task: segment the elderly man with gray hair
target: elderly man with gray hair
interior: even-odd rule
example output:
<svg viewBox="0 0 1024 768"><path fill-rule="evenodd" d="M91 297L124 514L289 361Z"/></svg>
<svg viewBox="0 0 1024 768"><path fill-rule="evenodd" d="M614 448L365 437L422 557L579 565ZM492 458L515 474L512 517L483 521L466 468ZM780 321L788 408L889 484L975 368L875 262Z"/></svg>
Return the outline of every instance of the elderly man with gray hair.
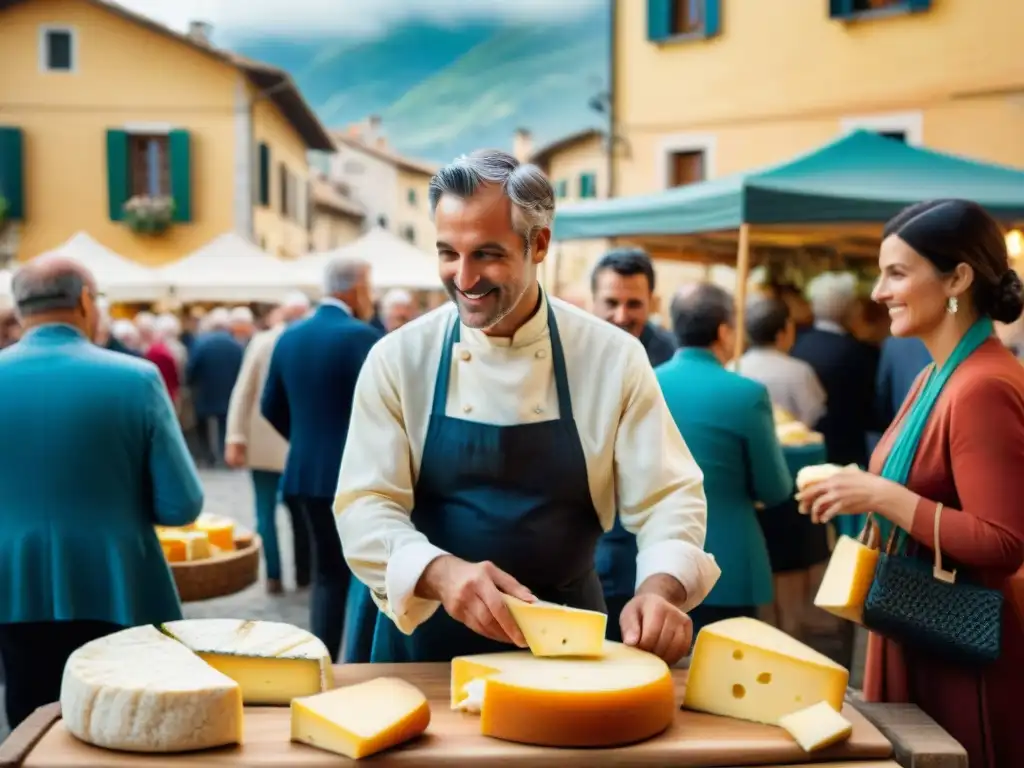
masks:
<svg viewBox="0 0 1024 768"><path fill-rule="evenodd" d="M7 719L14 728L39 706L59 699L62 670L71 652L88 641L126 627L182 619L180 603L153 525L181 526L195 521L203 506L203 492L158 370L145 360L109 351L93 343L100 316L95 279L81 264L61 256L40 256L17 271L12 286L18 314L26 330L22 341L0 353L0 481L0 655L5 670Z"/></svg>
<svg viewBox="0 0 1024 768"><path fill-rule="evenodd" d="M431 181L429 199L436 226L440 277L453 301L388 335L371 351L360 377L337 488L335 510L345 557L380 609L373 637L373 662L448 661L454 656L526 645L502 594L528 601L539 599L605 612L601 583L594 566L595 544L618 516L638 541L636 594L611 621L620 623L624 641L674 663L689 651L692 625L685 612L702 601L720 575L714 560L703 549L707 513L701 473L673 421L640 341L597 317L544 294L536 280L551 240L556 195L541 169L500 151L483 149L443 167Z"/></svg>
<svg viewBox="0 0 1024 768"><path fill-rule="evenodd" d="M875 408L875 382L879 359L878 349L856 338L848 332L846 324L857 299L857 280L851 273L822 273L810 281L806 291L815 315L813 327L800 334L791 349L790 355L809 364L824 388L828 405L827 412L812 427L823 434L829 461L843 465L854 463L866 468L868 459L868 433L880 426Z"/></svg>
<svg viewBox="0 0 1024 768"><path fill-rule="evenodd" d="M402 289L392 289L385 294L380 303L380 310L384 329L389 333L401 327L416 317L416 306L412 295L409 291Z"/></svg>
<svg viewBox="0 0 1024 768"><path fill-rule="evenodd" d="M261 402L261 414L290 446L280 486L289 506L301 509L313 542L313 591L311 603L311 629L323 641L336 659L340 648L351 576L343 556L331 507L343 449L349 429L356 381L367 354L382 334L366 322L373 313L369 281L370 267L362 261L340 258L329 262L324 273L324 297L313 314L285 329L273 346Z"/></svg>

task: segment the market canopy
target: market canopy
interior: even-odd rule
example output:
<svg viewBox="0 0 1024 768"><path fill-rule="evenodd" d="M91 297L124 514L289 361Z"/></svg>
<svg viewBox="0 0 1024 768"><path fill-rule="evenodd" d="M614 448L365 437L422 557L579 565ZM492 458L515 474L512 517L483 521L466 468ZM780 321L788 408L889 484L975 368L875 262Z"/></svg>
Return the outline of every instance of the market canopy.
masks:
<svg viewBox="0 0 1024 768"><path fill-rule="evenodd" d="M322 291L324 270L329 262L335 258L351 258L364 261L371 265L371 285L377 289L402 288L414 290L425 290L440 289L442 285L438 273L437 259L387 230L376 226L354 242L334 250L312 254L300 260L305 290Z"/></svg>
<svg viewBox="0 0 1024 768"><path fill-rule="evenodd" d="M917 147L867 131L855 131L816 150L777 165L647 195L583 202L557 210L553 233L556 240L621 237L698 236L721 232L733 233L746 223L770 241L775 230L778 244L799 244L814 233L854 245L868 237L874 250L881 225L907 205L934 198L962 198L974 200L1004 221L1024 221L1024 171L978 162Z"/></svg>
<svg viewBox="0 0 1024 768"><path fill-rule="evenodd" d="M182 302L278 302L300 286L300 271L296 262L287 262L270 255L248 240L235 233L225 233L183 258L160 269L161 276L170 286L175 297Z"/></svg>
<svg viewBox="0 0 1024 768"><path fill-rule="evenodd" d="M13 274L10 270L0 270L0 310L7 310L13 308L12 286L11 285Z"/></svg>
<svg viewBox="0 0 1024 768"><path fill-rule="evenodd" d="M154 302L166 297L168 288L157 270L144 266L118 254L97 241L85 232L79 232L64 243L48 253L59 253L83 264L93 275L101 292L112 302Z"/></svg>

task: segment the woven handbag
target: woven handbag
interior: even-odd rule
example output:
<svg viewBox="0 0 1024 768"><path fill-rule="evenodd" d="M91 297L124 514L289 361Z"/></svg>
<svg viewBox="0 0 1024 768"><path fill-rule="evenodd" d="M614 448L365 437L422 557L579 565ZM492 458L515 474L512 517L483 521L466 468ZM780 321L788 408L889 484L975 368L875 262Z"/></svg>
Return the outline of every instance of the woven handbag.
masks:
<svg viewBox="0 0 1024 768"><path fill-rule="evenodd" d="M994 661L1000 656L1001 642L1003 594L999 591L957 579L957 572L943 569L940 541L940 520L943 507L938 503L934 518L934 562L931 566L926 562L902 553L906 533L894 527L880 556L873 583L866 598L863 615L865 627L912 649L917 649L962 665L983 665Z"/></svg>

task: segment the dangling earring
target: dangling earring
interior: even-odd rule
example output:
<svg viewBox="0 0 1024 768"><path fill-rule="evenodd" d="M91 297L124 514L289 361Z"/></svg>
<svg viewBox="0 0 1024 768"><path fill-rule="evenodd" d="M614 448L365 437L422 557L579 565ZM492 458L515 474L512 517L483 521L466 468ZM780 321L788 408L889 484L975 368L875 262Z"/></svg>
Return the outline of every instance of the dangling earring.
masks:
<svg viewBox="0 0 1024 768"><path fill-rule="evenodd" d="M955 315L958 311L958 301L957 297L953 296L948 299L947 304L947 313Z"/></svg>

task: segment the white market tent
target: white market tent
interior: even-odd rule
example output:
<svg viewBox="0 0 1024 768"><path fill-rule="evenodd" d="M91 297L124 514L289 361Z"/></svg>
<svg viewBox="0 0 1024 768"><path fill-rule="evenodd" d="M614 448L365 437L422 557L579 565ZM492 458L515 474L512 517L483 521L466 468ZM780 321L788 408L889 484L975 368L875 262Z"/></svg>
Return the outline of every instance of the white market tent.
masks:
<svg viewBox="0 0 1024 768"><path fill-rule="evenodd" d="M13 308L13 299L11 285L13 274L10 270L0 270L0 311Z"/></svg>
<svg viewBox="0 0 1024 768"><path fill-rule="evenodd" d="M67 241L48 253L61 255L74 259L86 267L93 275L101 292L112 302L153 302L166 298L168 285L161 278L157 270L138 264L116 253L100 243L84 232L78 232Z"/></svg>
<svg viewBox="0 0 1024 768"><path fill-rule="evenodd" d="M439 277L436 258L390 232L379 227L371 230L354 242L334 250L311 254L299 260L297 266L301 268L302 289L317 292L322 291L324 269L331 260L338 257L359 259L371 265L371 285L376 289L403 288L413 290L435 290L443 287Z"/></svg>
<svg viewBox="0 0 1024 768"><path fill-rule="evenodd" d="M288 293L301 287L301 271L295 262L287 262L270 255L240 235L226 232L182 259L163 267L159 271L163 280L169 284L176 299L182 302L233 302L237 303L260 302L274 303L283 300Z"/></svg>

